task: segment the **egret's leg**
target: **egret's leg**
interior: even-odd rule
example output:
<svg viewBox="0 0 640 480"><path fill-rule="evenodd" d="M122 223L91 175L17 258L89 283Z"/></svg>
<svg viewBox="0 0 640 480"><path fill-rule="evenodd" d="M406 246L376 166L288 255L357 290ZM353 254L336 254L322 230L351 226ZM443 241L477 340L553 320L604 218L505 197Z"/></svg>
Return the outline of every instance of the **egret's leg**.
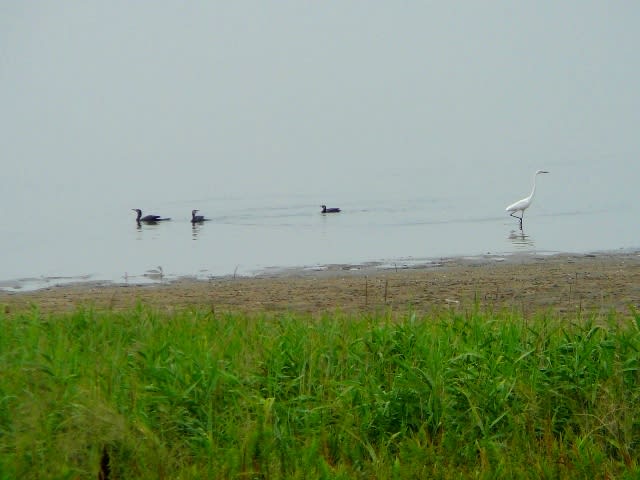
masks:
<svg viewBox="0 0 640 480"><path fill-rule="evenodd" d="M522 230L522 226L524 211L521 211L521 216L519 216L515 215L516 212L514 211L510 213L510 217L511 216L519 220L520 230Z"/></svg>

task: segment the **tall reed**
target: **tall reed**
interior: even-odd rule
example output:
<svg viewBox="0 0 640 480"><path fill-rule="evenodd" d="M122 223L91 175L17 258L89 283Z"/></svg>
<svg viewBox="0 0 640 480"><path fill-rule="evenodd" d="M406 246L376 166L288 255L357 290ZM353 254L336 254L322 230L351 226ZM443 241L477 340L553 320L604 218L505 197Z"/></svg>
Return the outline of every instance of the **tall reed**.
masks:
<svg viewBox="0 0 640 480"><path fill-rule="evenodd" d="M42 315L35 309L29 313L0 317L0 478L96 478L106 451L112 478L573 478L637 478L640 441L640 318L636 311L625 317L568 320L549 313L529 318L510 312L487 312L474 308L437 312L424 317L409 314L398 320L390 315L358 316L328 315L318 318L291 315L251 316L193 310L165 313L143 305L123 313L85 309L62 315Z"/></svg>

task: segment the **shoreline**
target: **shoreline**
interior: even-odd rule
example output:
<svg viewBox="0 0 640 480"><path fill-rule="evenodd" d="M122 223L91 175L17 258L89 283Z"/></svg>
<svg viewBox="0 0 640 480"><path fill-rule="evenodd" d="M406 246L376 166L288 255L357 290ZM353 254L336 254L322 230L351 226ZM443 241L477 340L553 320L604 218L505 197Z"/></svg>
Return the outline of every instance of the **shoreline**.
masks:
<svg viewBox="0 0 640 480"><path fill-rule="evenodd" d="M342 264L311 267L268 269L253 276L235 276L215 277L205 280L186 277L146 284L121 284L89 281L28 291L0 292L0 301L6 313L25 311L35 307L44 313L68 312L83 306L120 310L134 307L139 302L163 309L190 308L209 308L218 312L274 313L294 312L314 315L339 311L345 313L386 311L403 312L407 311L424 312L439 308L451 308L478 303L483 307L520 309L526 313L552 309L561 313L580 312L607 312L613 310L628 314L630 307L640 310L640 250L580 254L562 253L517 253L498 255L465 256L410 262L400 266L387 262L373 262L357 265Z"/></svg>
<svg viewBox="0 0 640 480"><path fill-rule="evenodd" d="M0 299L5 295L13 295L30 294L53 289L91 287L137 287L156 286L184 282L204 282L247 279L310 276L333 276L346 273L375 275L383 272L412 270L465 265L472 265L476 266L497 263L509 264L514 263L523 264L556 257L578 258L583 257L618 257L628 255L640 255L640 248L622 248L614 250L606 250L583 252L533 251L456 255L437 257L404 257L392 259L372 260L355 263L335 263L292 266L268 266L242 273L231 273L203 275L191 274L160 274L154 269L138 275L122 276L120 280L97 278L90 274L68 276L28 277L0 280Z"/></svg>

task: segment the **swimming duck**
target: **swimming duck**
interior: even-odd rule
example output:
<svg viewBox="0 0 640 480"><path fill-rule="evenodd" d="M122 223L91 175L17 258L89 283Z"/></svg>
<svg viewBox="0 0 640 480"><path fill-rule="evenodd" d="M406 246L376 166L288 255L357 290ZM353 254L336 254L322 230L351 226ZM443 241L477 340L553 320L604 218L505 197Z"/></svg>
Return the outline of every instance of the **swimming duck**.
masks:
<svg viewBox="0 0 640 480"><path fill-rule="evenodd" d="M326 205L322 205L322 211L321 213L338 213L342 210L339 208L327 208Z"/></svg>

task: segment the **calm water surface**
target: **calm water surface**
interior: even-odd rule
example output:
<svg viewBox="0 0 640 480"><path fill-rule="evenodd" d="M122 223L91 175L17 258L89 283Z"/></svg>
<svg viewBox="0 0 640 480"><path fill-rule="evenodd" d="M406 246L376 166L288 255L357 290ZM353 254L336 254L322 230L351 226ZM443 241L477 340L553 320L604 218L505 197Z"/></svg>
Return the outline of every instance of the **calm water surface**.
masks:
<svg viewBox="0 0 640 480"><path fill-rule="evenodd" d="M326 265L377 262L387 265L415 264L442 257L527 252L582 252L638 248L640 123L639 2L570 2L469 3L463 7L449 2L379 2L365 13L357 2L341 2L340 8L321 2L272 2L268 8L243 2L140 2L56 3L8 2L0 17L0 133L2 137L0 205L0 288L24 290L77 281L157 282L161 266L164 278L248 275L285 267L320 268ZM503 209L530 192L532 174L539 168L552 172L540 178L536 199L525 217L524 234ZM132 208L173 218L171 222L137 229ZM213 220L194 229L189 220L194 207ZM321 204L343 208L339 215L321 216Z"/></svg>
<svg viewBox="0 0 640 480"><path fill-rule="evenodd" d="M160 280L154 273L161 267L164 280L185 276L201 278L231 275L251 275L275 268L290 267L321 268L326 265L377 262L399 266L443 257L520 252L586 252L602 250L633 249L639 247L637 220L640 212L636 202L637 169L622 158L617 162L592 162L585 170L569 164L545 165L552 173L539 177L535 201L525 216L524 231L503 211L506 205L529 194L532 170L514 176L508 170L470 174L444 173L428 181L421 175L408 175L396 182L369 182L333 193L332 198L323 198L316 192L270 193L253 190L244 194L190 196L176 189L175 198L151 202L153 208L124 199L76 202L73 206L53 198L48 203L34 195L34 220L20 218L21 211L7 208L3 212L8 219L1 227L0 246L4 258L0 273L1 287L8 290L40 288L75 281L152 282ZM173 218L170 222L137 227L131 207ZM212 220L194 227L190 222L190 209L195 208ZM320 203L343 208L342 214L320 215Z"/></svg>

